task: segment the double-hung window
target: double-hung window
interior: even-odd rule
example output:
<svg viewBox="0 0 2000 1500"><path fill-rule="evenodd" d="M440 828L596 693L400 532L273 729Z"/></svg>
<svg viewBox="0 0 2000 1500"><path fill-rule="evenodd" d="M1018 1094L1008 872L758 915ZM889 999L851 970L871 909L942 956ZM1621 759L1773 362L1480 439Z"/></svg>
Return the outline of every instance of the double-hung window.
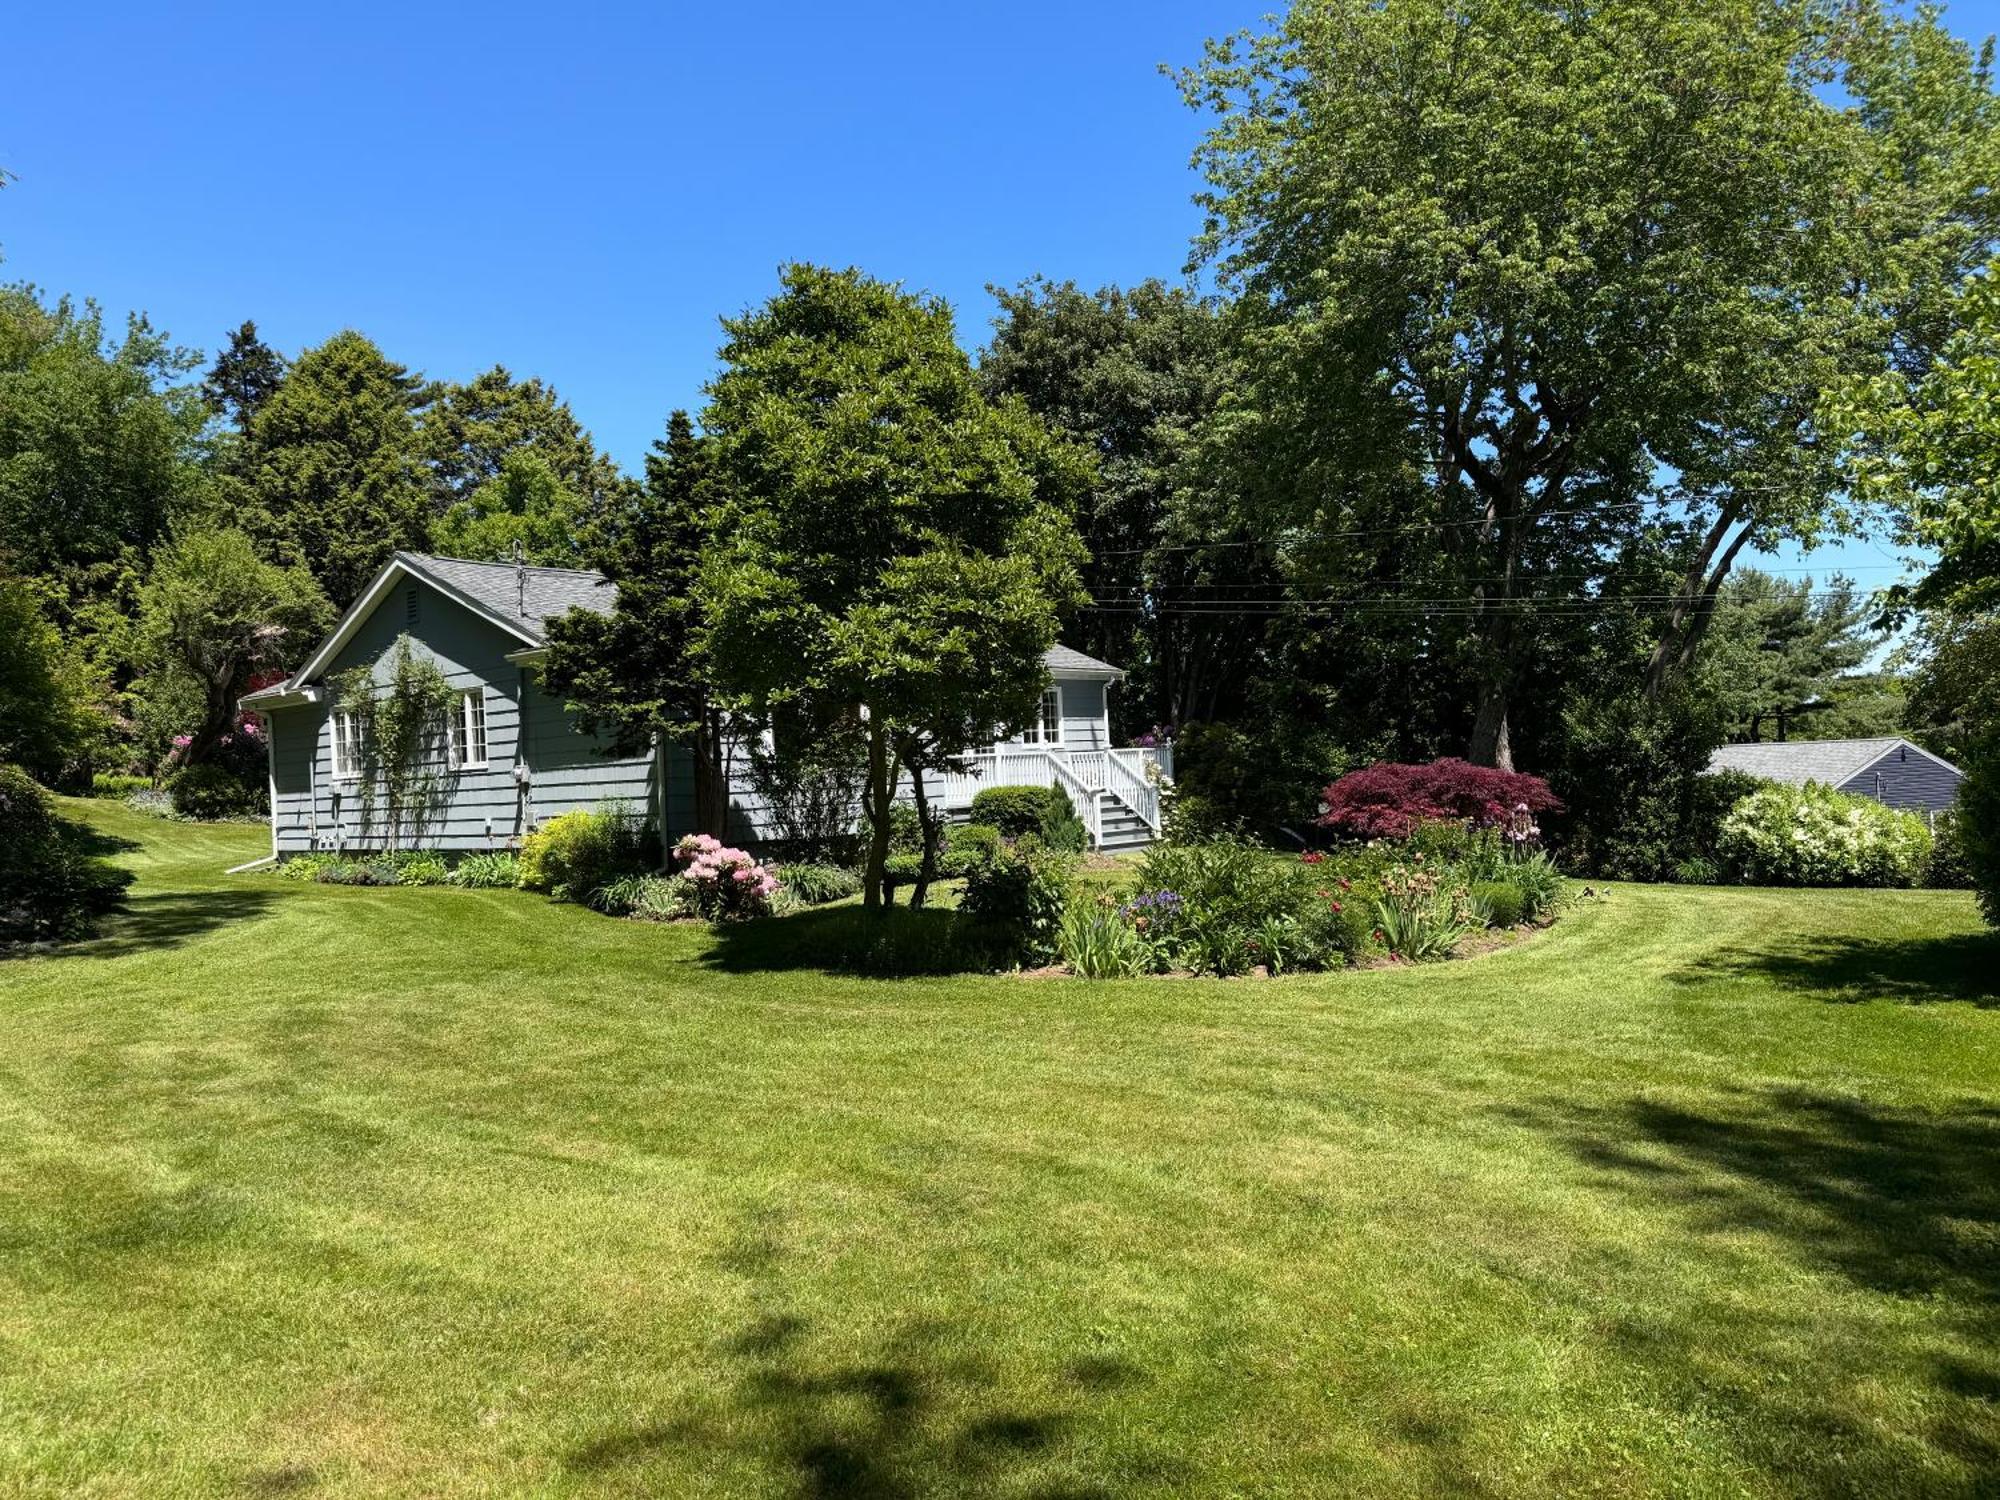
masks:
<svg viewBox="0 0 2000 1500"><path fill-rule="evenodd" d="M1024 744L1058 745L1062 742L1060 693L1058 688L1052 686L1045 691L1041 698L1037 718L1028 725L1021 736Z"/></svg>
<svg viewBox="0 0 2000 1500"><path fill-rule="evenodd" d="M352 714L343 710L333 712L331 719L331 745L332 773L335 779L357 779L360 774L360 749L357 724Z"/></svg>
<svg viewBox="0 0 2000 1500"><path fill-rule="evenodd" d="M476 687L460 694L454 706L450 727L450 764L453 769L478 769L486 767L488 762L485 697L483 687Z"/></svg>

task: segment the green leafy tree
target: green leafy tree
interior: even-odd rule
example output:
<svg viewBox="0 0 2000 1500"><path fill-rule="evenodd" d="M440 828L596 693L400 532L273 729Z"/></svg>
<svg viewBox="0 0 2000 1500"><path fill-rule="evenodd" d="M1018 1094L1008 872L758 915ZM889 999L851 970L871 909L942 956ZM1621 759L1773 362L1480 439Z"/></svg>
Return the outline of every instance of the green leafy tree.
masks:
<svg viewBox="0 0 2000 1500"><path fill-rule="evenodd" d="M431 527L431 545L442 554L487 560L520 557L528 564L576 567L585 565L585 534L590 521L583 500L560 480L544 458L532 449L507 454L496 476L447 508Z"/></svg>
<svg viewBox="0 0 2000 1500"><path fill-rule="evenodd" d="M66 771L101 741L106 726L97 706L101 698L89 668L65 642L48 616L52 586L0 573L0 763L17 763L46 785L58 783Z"/></svg>
<svg viewBox="0 0 2000 1500"><path fill-rule="evenodd" d="M332 621L332 609L311 574L301 566L281 567L265 561L248 535L234 531L198 531L180 537L159 553L140 598L140 644L158 692L188 704L192 715L184 731L191 737L181 763L194 766L210 760L237 718L236 704L258 672L288 666Z"/></svg>
<svg viewBox="0 0 2000 1500"><path fill-rule="evenodd" d="M263 403L250 428L251 495L256 510L245 522L286 558L307 565L330 599L344 606L398 549L422 549L428 538L429 497L415 417L425 398L424 384L360 333L346 331L301 354L278 389Z"/></svg>
<svg viewBox="0 0 2000 1500"><path fill-rule="evenodd" d="M1474 699L1469 747L1476 760L1508 765L1517 705L1547 646L1538 597L1576 595L1604 561L1646 531L1674 542L1672 601L1658 616L1645 674L1655 697L1691 669L1721 585L1744 548L1817 538L1847 524L1820 415L1825 393L1932 334L1941 304L1993 243L1995 111L1984 62L1943 32L1935 14L1741 0L1698 6L1627 0L1582 11L1532 0L1465 7L1446 0L1298 0L1272 30L1219 41L1181 78L1186 98L1218 116L1200 152L1209 225L1195 252L1240 300L1246 371L1242 389L1221 408L1215 437L1260 491L1259 509L1294 539L1431 521L1438 571L1459 600ZM1374 571L1364 544L1335 576L1358 585Z"/></svg>
<svg viewBox="0 0 2000 1500"><path fill-rule="evenodd" d="M1082 550L1069 516L1089 482L1088 457L1057 439L1020 403L988 401L955 338L949 307L850 271L792 264L781 272L783 290L765 306L731 321L704 426L724 493L715 549L703 576L708 657L725 686L762 706L797 698L844 708L867 722L865 903L880 907L898 758L915 779L1031 713L1047 677L1040 657L1055 638L1058 609L1073 600ZM925 867L935 864L935 821L931 821Z"/></svg>
<svg viewBox="0 0 2000 1500"><path fill-rule="evenodd" d="M639 753L657 738L688 748L693 765L695 820L699 830L723 837L728 807L728 745L737 721L713 680L703 638L703 601L698 585L704 552L710 543L719 493L705 443L684 411L676 411L647 458L645 484L629 491L590 534L589 560L619 588L616 608L608 615L578 610L551 622L544 680L566 699L583 729L605 733L620 754Z"/></svg>
<svg viewBox="0 0 2000 1500"><path fill-rule="evenodd" d="M122 338L110 338L97 305L45 300L32 286L0 288L0 554L25 573L60 579L74 604L106 592L119 569L140 560L200 488L200 432L208 414L192 389L181 382L197 361L193 353L175 348L140 315L129 319Z"/></svg>
<svg viewBox="0 0 2000 1500"><path fill-rule="evenodd" d="M1074 518L1090 555L1082 577L1096 607L1072 624L1069 642L1129 670L1128 685L1112 706L1137 728L1207 719L1241 706L1263 635L1240 617L1181 608L1223 595L1274 591L1279 586L1266 549L1189 544L1246 538L1246 520L1186 462L1231 378L1231 349L1223 316L1188 292L1150 280L1126 291L1110 286L1088 294L1072 284L1037 279L1014 289L992 288L1001 310L980 365L981 386L993 397L1017 396L1059 433L1097 455L1097 478Z"/></svg>

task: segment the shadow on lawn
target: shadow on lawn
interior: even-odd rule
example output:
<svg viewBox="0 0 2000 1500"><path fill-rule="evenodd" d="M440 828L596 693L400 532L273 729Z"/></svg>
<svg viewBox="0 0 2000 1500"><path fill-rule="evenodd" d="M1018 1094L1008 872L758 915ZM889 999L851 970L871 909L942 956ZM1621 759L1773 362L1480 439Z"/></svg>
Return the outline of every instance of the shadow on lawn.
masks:
<svg viewBox="0 0 2000 1500"><path fill-rule="evenodd" d="M1143 1382L1142 1371L1120 1359L1100 1354L1077 1357L1062 1370L1056 1399L1019 1408L996 1396L999 1381L987 1363L937 1322L909 1321L870 1353L841 1348L831 1337L814 1338L811 1323L791 1313L768 1309L720 1344L730 1375L720 1410L607 1434L572 1451L567 1464L576 1473L640 1472L662 1458L712 1473L718 1458L782 1467L795 1492L811 1500L907 1500L923 1495L1013 1493L1039 1500L1089 1500L1129 1491L1134 1482L1167 1481L1179 1466L1165 1462L1122 1466L1115 1488L1076 1478L1064 1449L1081 1404ZM719 1268L747 1277L766 1306L778 1293L775 1243L761 1231L718 1256Z"/></svg>
<svg viewBox="0 0 2000 1500"><path fill-rule="evenodd" d="M127 898L123 906L104 920L102 936L58 950L67 957L116 958L143 951L177 947L223 926L260 917L278 897L278 892L252 887L234 887L207 891L173 891Z"/></svg>
<svg viewBox="0 0 2000 1500"><path fill-rule="evenodd" d="M872 913L852 904L802 911L775 919L722 925L705 962L724 972L817 970L869 977L931 976L975 972L985 967L969 959L954 912L934 907L913 911L903 906Z"/></svg>
<svg viewBox="0 0 2000 1500"><path fill-rule="evenodd" d="M1802 1090L1734 1093L1706 1112L1638 1098L1617 1107L1518 1109L1513 1118L1555 1136L1576 1158L1634 1194L1675 1209L1690 1237L1662 1241L1664 1254L1714 1254L1727 1283L1744 1256L1744 1232L1766 1236L1781 1255L1885 1298L1883 1305L1931 1309L1928 1327L1893 1317L1890 1332L1855 1333L1810 1317L1781 1327L1759 1326L1753 1304L1763 1288L1745 1288L1745 1297L1660 1312L1654 1321L1624 1327L1621 1339L1633 1353L1658 1358L1680 1377L1706 1371L1704 1398L1722 1406L1750 1406L1759 1433L1787 1427L1826 1469L1805 1481L1803 1493L1850 1492L1859 1475L1848 1467L1863 1453L1886 1473L1909 1461L1907 1438L1918 1437L1977 1472L2000 1472L2000 1255L2000 1112L1982 1105L1939 1115ZM1910 1380L1913 1366L1933 1388L1923 1429L1900 1435L1852 1411L1846 1399L1855 1386ZM1743 1326L1716 1328L1711 1317L1747 1319Z"/></svg>
<svg viewBox="0 0 2000 1500"><path fill-rule="evenodd" d="M1983 1007L2000 1006L2000 932L1902 940L1825 935L1780 937L1767 946L1731 949L1716 953L1674 975L1678 982L1693 984L1750 977L1765 977L1838 1003L1853 1003L1881 998L1916 1004L1966 1000Z"/></svg>

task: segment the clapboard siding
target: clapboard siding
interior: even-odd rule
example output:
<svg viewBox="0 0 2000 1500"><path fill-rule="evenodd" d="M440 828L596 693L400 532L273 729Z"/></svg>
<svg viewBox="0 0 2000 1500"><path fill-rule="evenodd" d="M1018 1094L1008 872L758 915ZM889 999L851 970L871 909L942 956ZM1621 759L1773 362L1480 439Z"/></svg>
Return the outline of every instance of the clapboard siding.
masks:
<svg viewBox="0 0 2000 1500"><path fill-rule="evenodd" d="M1062 744L1069 748L1084 750L1100 750L1108 747L1108 722L1107 683L1102 680L1076 679L1057 679L1053 685L1058 689ZM999 742L1008 745L1021 745L1026 743L1018 732Z"/></svg>
<svg viewBox="0 0 2000 1500"><path fill-rule="evenodd" d="M577 733L569 714L536 684L530 671L505 659L524 642L426 584L411 579L383 601L327 666L325 684L356 667L367 668L378 683L386 680L395 642L407 632L417 650L433 658L455 691L484 691L488 764L450 774L445 807L420 841L427 846L458 852L508 846L549 817L611 799L624 800L653 817L651 756L610 757L602 740ZM359 783L332 777L331 703L275 711L274 774L281 778L275 828L280 851L374 848L386 843L386 829L365 826ZM522 788L513 773L521 760L530 768L529 784Z"/></svg>
<svg viewBox="0 0 2000 1500"><path fill-rule="evenodd" d="M1962 774L1907 746L1899 746L1841 784L1841 790L1871 797L1892 807L1922 812L1937 812L1950 808L1956 800Z"/></svg>

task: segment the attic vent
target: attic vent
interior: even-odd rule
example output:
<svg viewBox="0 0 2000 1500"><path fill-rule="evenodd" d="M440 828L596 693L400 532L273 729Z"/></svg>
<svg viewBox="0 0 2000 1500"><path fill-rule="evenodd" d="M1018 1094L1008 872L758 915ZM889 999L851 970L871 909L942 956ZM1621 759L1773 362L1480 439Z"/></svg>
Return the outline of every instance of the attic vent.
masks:
<svg viewBox="0 0 2000 1500"><path fill-rule="evenodd" d="M414 627L418 625L420 612L419 590L413 585L406 590L406 621L409 626Z"/></svg>

